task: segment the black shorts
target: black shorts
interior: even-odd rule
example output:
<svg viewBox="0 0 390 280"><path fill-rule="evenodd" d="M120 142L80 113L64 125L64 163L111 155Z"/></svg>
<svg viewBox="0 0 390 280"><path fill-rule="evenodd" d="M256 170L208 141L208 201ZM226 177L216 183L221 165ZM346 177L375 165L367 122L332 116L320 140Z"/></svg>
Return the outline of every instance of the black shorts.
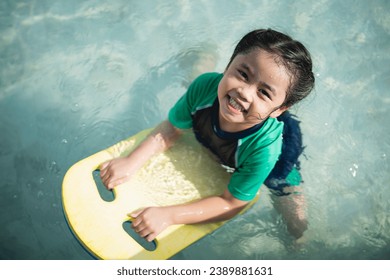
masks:
<svg viewBox="0 0 390 280"><path fill-rule="evenodd" d="M267 178L264 183L275 196L283 196L291 194L290 192L284 192L285 187L297 186L303 181L300 173L300 166L299 157L302 153L304 149L302 145L302 135L299 124L300 122L296 117L296 116L286 111L276 119L284 123L283 135L282 150L281 154L275 166Z"/></svg>

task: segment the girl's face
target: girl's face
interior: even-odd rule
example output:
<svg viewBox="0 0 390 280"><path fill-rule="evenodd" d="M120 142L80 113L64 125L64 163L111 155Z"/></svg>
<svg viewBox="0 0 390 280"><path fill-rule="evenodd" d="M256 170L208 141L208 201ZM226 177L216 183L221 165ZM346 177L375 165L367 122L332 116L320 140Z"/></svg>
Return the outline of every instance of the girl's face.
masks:
<svg viewBox="0 0 390 280"><path fill-rule="evenodd" d="M246 54L240 54L235 57L227 69L225 70L224 75L218 86L218 98L220 106L219 113L220 126L222 130L229 132L236 132L244 130L260 123L268 117L275 118L289 108L281 106L286 97L286 93L290 83L290 77L285 67L275 61L275 56L261 49L256 49Z"/></svg>

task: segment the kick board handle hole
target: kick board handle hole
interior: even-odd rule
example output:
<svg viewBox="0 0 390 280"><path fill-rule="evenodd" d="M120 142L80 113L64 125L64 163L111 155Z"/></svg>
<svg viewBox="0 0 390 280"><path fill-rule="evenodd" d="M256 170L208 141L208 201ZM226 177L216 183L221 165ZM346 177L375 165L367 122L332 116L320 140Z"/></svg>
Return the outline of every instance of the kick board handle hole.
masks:
<svg viewBox="0 0 390 280"><path fill-rule="evenodd" d="M123 229L141 246L146 250L151 251L155 251L157 247L155 240L149 242L144 238L140 237L134 230L131 226L132 222L130 221L125 221L122 225Z"/></svg>
<svg viewBox="0 0 390 280"><path fill-rule="evenodd" d="M98 170L93 171L93 176L97 189L102 200L106 201L107 202L111 202L115 200L115 196L113 191L108 190L104 185L100 177L100 170L96 169Z"/></svg>

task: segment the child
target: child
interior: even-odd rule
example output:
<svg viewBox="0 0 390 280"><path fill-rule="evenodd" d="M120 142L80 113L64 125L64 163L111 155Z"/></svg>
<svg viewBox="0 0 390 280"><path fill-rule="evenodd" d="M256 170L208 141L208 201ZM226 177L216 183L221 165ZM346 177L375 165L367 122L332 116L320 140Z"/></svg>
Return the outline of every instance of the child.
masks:
<svg viewBox="0 0 390 280"><path fill-rule="evenodd" d="M134 219L132 226L139 235L151 241L168 226L174 224L191 224L224 220L232 218L244 208L254 197L274 167L282 150L282 141L283 123L276 119L291 106L308 95L314 86L314 79L310 55L302 44L279 32L269 29L261 29L250 32L240 40L223 74L215 73L206 73L195 79L188 89L185 95L181 97L170 111L168 119L156 127L153 131L129 156L104 163L101 167L101 179L108 189L125 182L152 156L169 148L179 137L183 129L192 128L198 140L218 156L222 165L227 167L232 174L229 184L221 195L208 197L188 204L162 207L149 207L131 214Z"/></svg>

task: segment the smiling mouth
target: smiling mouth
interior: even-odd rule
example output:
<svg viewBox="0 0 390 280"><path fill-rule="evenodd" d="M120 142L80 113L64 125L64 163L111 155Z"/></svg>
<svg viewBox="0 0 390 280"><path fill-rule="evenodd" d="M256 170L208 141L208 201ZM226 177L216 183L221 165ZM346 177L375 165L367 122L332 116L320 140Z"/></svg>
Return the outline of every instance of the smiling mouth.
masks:
<svg viewBox="0 0 390 280"><path fill-rule="evenodd" d="M235 109L236 110L240 112L247 113L247 110L241 105L233 98L229 96L228 97L228 101L229 105Z"/></svg>

